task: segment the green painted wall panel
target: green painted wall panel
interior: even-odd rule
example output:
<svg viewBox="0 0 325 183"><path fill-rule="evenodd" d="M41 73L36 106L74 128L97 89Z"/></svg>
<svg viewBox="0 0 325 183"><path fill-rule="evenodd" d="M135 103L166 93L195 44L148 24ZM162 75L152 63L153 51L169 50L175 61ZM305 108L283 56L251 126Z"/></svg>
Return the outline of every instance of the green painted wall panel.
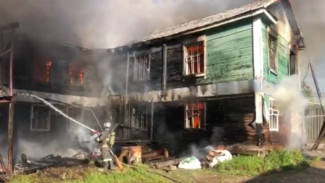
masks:
<svg viewBox="0 0 325 183"><path fill-rule="evenodd" d="M207 67L206 78L200 78L196 81L199 84L213 83L240 80L248 80L253 79L253 47L252 22L245 22L247 23L238 24L207 32L206 35Z"/></svg>
<svg viewBox="0 0 325 183"><path fill-rule="evenodd" d="M264 63L264 76L266 80L274 83L278 83L282 79L288 76L289 76L289 64L290 56L289 51L290 51L288 46L289 42L282 37L280 32L278 35L277 40L278 45L277 46L277 52L278 68L277 73L274 73L270 71L269 62L268 64L269 57L268 36L267 26L264 24L262 28L263 39L263 43Z"/></svg>

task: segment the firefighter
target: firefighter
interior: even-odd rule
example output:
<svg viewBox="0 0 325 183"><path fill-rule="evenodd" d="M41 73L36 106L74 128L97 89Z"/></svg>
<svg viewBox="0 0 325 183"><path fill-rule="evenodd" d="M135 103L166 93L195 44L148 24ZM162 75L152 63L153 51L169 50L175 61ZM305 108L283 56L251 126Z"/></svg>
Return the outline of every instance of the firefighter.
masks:
<svg viewBox="0 0 325 183"><path fill-rule="evenodd" d="M113 166L112 156L111 151L113 144L114 146L115 140L115 132L111 130L111 123L109 122L105 122L104 125L104 129L103 131L97 139L96 139L98 143L99 143L101 147L102 155L103 160L104 168L107 169L111 170Z"/></svg>

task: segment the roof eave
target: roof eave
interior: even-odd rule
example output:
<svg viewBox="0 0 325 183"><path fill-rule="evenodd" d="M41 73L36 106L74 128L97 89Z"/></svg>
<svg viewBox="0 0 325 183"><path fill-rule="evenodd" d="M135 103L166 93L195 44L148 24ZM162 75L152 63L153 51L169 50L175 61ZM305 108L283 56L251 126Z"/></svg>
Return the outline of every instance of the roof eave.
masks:
<svg viewBox="0 0 325 183"><path fill-rule="evenodd" d="M215 28L229 24L239 21L243 20L260 16L265 18L265 20L272 24L276 24L277 22L276 18L272 15L271 15L264 7L259 9L248 12L245 13L238 16L227 19L220 22L216 22L212 24L201 27L198 27L194 29L190 30L189 30L168 36L163 37L155 39L151 39L126 45L113 48L109 49L110 50L120 50L132 48L136 47L140 47L142 45L147 45L163 41L164 40L168 40L173 39L177 37L183 36L200 32L210 29Z"/></svg>

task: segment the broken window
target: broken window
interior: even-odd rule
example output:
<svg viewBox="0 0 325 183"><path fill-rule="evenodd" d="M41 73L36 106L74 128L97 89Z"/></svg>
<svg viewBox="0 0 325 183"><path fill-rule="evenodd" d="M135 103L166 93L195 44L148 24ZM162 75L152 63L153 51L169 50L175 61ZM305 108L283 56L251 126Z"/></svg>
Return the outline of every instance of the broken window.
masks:
<svg viewBox="0 0 325 183"><path fill-rule="evenodd" d="M140 130L144 130L144 131L148 130L148 121L146 113L147 113L146 106L147 105L143 104L138 103L134 105L132 109L133 118L132 119L132 127Z"/></svg>
<svg viewBox="0 0 325 183"><path fill-rule="evenodd" d="M268 38L269 50L269 66L271 71L276 73L277 71L278 64L277 61L277 39L275 35L271 34L270 33Z"/></svg>
<svg viewBox="0 0 325 183"><path fill-rule="evenodd" d="M49 83L51 80L51 76L52 60L41 58L37 58L33 63L33 81L37 83Z"/></svg>
<svg viewBox="0 0 325 183"><path fill-rule="evenodd" d="M39 105L32 105L31 110L31 125L30 127L31 131L50 131L50 127L51 111L47 106Z"/></svg>
<svg viewBox="0 0 325 183"><path fill-rule="evenodd" d="M133 74L134 81L145 81L150 80L150 55L142 55L134 57L134 76Z"/></svg>
<svg viewBox="0 0 325 183"><path fill-rule="evenodd" d="M204 42L202 41L200 41L195 43L189 44L184 46L184 58L185 62L184 66L185 71L185 75L201 75L205 73L205 59L204 46Z"/></svg>
<svg viewBox="0 0 325 183"><path fill-rule="evenodd" d="M84 83L84 69L83 65L73 62L69 64L69 84L72 86L82 86Z"/></svg>
<svg viewBox="0 0 325 183"><path fill-rule="evenodd" d="M270 131L279 131L279 110L277 110L276 103L274 100L275 99L270 98L269 100L269 104L270 118Z"/></svg>
<svg viewBox="0 0 325 183"><path fill-rule="evenodd" d="M201 102L193 102L195 103L190 103L186 104L185 112L186 118L185 124L185 128L190 129L204 129L205 127L205 103Z"/></svg>

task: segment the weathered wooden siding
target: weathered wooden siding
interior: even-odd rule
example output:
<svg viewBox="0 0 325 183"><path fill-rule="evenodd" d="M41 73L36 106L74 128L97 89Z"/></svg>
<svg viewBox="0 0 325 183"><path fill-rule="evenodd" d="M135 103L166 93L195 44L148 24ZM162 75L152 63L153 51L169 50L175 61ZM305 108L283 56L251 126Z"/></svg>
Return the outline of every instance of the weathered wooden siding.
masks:
<svg viewBox="0 0 325 183"><path fill-rule="evenodd" d="M248 80L253 78L253 50L252 27L252 23L250 22L248 23L238 24L224 27L219 29L208 31L206 35L207 65L206 63L207 69L206 77L198 80L198 84L207 83L213 83L230 81L239 80Z"/></svg>
<svg viewBox="0 0 325 183"><path fill-rule="evenodd" d="M207 123L210 128L215 128L222 129L222 138L218 139L227 144L242 143L255 145L257 142L256 129L254 124L255 118L255 105L253 97L243 98L231 99L219 101L212 101L207 103ZM269 144L269 129L267 124L263 124L263 129L266 143Z"/></svg>
<svg viewBox="0 0 325 183"><path fill-rule="evenodd" d="M264 63L264 75L267 81L274 82L272 83L277 83L282 79L288 76L289 76L289 70L290 52L290 48L289 46L291 42L290 39L292 39L292 31L285 13L281 5L280 4L276 4L276 5L271 6L269 11L275 16L276 16L278 20L276 26L275 24L274 28L277 34L277 52L278 68L277 73L272 73L270 70L268 62L269 58L268 35L268 27L265 23L262 28L263 36Z"/></svg>
<svg viewBox="0 0 325 183"><path fill-rule="evenodd" d="M263 47L264 55L263 53L264 59L264 75L267 81L274 82L272 83L277 83L282 79L288 76L289 74L289 69L290 51L288 46L289 42L282 37L281 34L278 35L277 40L277 52L278 68L277 73L271 72L269 65L269 55L268 34L267 27L265 24L262 29L263 35Z"/></svg>

